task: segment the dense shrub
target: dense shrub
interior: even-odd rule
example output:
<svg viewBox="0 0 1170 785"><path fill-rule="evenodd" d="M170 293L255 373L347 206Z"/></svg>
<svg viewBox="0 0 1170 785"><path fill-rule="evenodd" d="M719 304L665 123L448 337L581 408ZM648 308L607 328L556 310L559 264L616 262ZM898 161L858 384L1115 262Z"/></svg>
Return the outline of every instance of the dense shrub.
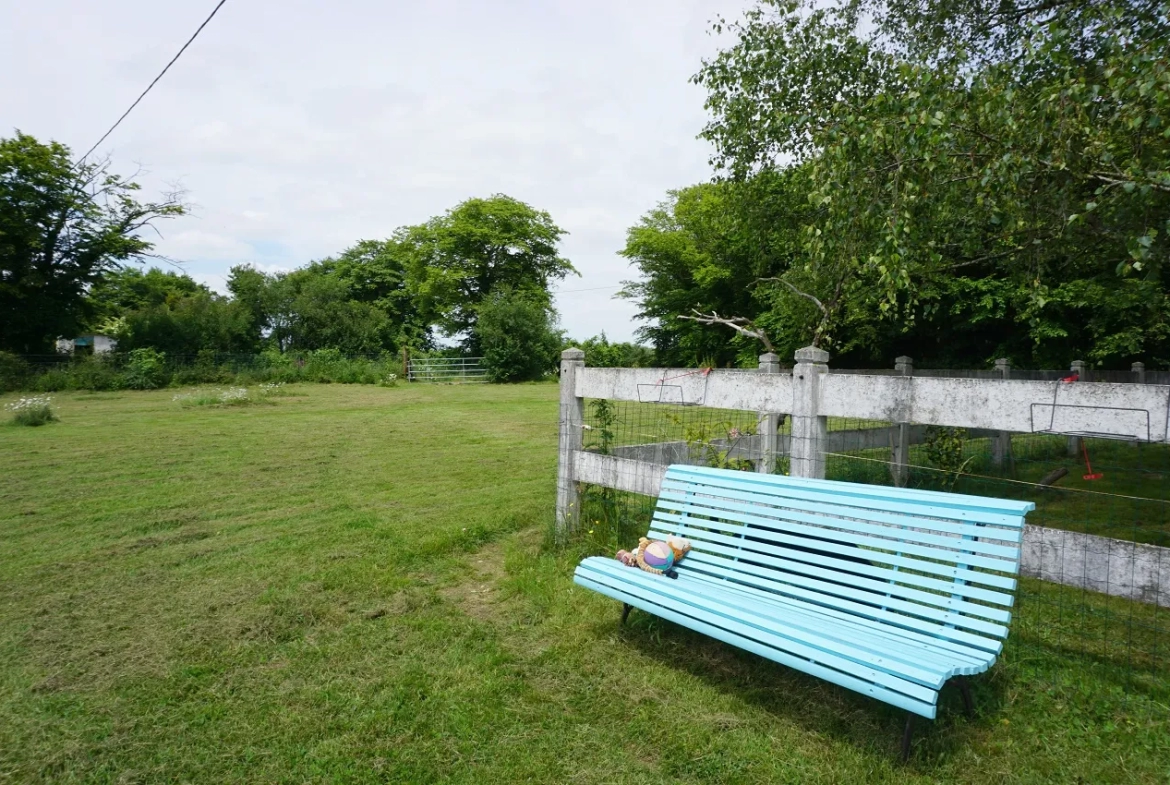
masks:
<svg viewBox="0 0 1170 785"><path fill-rule="evenodd" d="M133 349L128 355L123 376L127 387L140 390L156 389L165 385L170 380L165 364L166 354L151 348Z"/></svg>
<svg viewBox="0 0 1170 785"><path fill-rule="evenodd" d="M31 383L27 386L36 392L55 392L70 389L71 376L65 369L58 367L52 367L39 374L31 377Z"/></svg>
<svg viewBox="0 0 1170 785"><path fill-rule="evenodd" d="M61 370L67 375L67 388L81 390L115 390L124 388L127 384L116 358L109 355L97 355L84 358Z"/></svg>
<svg viewBox="0 0 1170 785"><path fill-rule="evenodd" d="M8 352L0 351L0 392L24 389L28 383L32 370L28 363L19 356Z"/></svg>
<svg viewBox="0 0 1170 785"><path fill-rule="evenodd" d="M555 328L554 317L547 305L520 292L502 289L496 291L479 307L475 335L483 355L483 361L489 380L495 382L513 382L539 379L555 369L562 338Z"/></svg>
<svg viewBox="0 0 1170 785"><path fill-rule="evenodd" d="M293 383L298 382L384 384L401 371L400 358L389 354L372 357L347 357L334 349L281 354L273 349L257 355L220 355L203 350L189 362L174 361L164 353L146 348L133 350L126 354L103 355L66 359L39 371L30 366L20 356L0 354L0 391L23 389L41 392L72 390L156 389L169 386L222 385L249 386L264 383Z"/></svg>

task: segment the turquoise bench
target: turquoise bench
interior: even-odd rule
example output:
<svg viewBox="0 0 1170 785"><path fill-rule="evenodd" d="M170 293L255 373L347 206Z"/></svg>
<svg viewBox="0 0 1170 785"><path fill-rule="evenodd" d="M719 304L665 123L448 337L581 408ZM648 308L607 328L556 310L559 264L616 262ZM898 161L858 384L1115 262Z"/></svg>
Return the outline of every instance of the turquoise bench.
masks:
<svg viewBox="0 0 1170 785"><path fill-rule="evenodd" d="M574 582L624 603L622 622L634 607L743 649L908 711L901 754L908 756L914 716L935 718L940 689L956 678L969 715L973 710L965 678L991 668L1008 633L1024 518L1035 504L973 496L676 465L667 470L648 535L653 540L679 534L690 539L693 548L677 567L678 579L650 574L606 557L586 558L576 569Z"/></svg>

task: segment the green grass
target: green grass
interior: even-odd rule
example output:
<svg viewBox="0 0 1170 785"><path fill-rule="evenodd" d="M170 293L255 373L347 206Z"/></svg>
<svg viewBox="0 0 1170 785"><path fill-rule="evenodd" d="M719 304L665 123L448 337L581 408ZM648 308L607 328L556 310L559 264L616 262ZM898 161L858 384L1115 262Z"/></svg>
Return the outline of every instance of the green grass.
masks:
<svg viewBox="0 0 1170 785"><path fill-rule="evenodd" d="M263 407L181 407L170 392L61 394L54 402L62 421L49 428L0 428L0 782L541 782L558 783L827 782L1164 782L1170 773L1166 658L1129 671L1093 615L1069 613L1050 587L1029 585L1007 652L995 670L976 681L977 721L963 720L948 689L939 722L922 724L910 764L895 761L903 717L890 708L638 613L620 629L616 604L570 583L576 554L541 547L553 512L558 389L550 384L505 387L304 387ZM1148 607L1107 601L1139 622L1138 636L1159 620Z"/></svg>

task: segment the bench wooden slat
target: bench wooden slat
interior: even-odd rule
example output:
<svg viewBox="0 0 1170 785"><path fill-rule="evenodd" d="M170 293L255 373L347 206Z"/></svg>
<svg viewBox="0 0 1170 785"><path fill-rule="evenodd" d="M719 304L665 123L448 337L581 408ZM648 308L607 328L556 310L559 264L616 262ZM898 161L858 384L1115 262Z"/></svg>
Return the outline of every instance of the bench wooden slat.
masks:
<svg viewBox="0 0 1170 785"><path fill-rule="evenodd" d="M782 551L784 556L848 570L853 563L879 562L888 566L880 576L893 580L901 577L899 571L889 568L896 567L928 573L957 581L981 584L1014 591L1016 584L1015 579L997 574L979 572L955 566L917 559L875 550L868 550L838 542L780 533L775 534L771 543L760 542L745 539L756 535L756 530L742 526L737 530L731 525L720 521L698 520L669 513L656 513L654 521L669 522L660 524L661 529L679 528L677 533L697 541L706 540L736 544L748 550L767 553ZM730 537L717 533L736 531L736 535ZM826 531L825 537L835 536Z"/></svg>
<svg viewBox="0 0 1170 785"><path fill-rule="evenodd" d="M1015 599L1010 594L969 584L956 587L953 581L906 571L895 572L887 568L859 562L842 562L848 565L849 572L855 574L859 573L895 585L913 586L950 595L958 592L962 597L1010 607ZM736 535L726 551L714 546L718 543L704 531L696 531L696 540L709 543L703 550L724 553L736 557L742 557L745 547L750 553L746 556L753 561L762 562L790 571L813 575L813 568L841 572L840 566L836 563L823 566L802 560L805 554L786 548L774 548L766 553L767 546L757 549L753 541L746 541ZM661 523L655 520L653 532L658 538L682 533L678 521Z"/></svg>
<svg viewBox="0 0 1170 785"><path fill-rule="evenodd" d="M994 659L996 653L969 647L955 647L953 641L925 638L909 630L857 616L849 617L840 612L829 614L824 607L780 595L762 598L748 587L720 580L714 576L690 571L686 575L688 588L700 585L700 591L713 598L738 597L757 613L790 624L794 627L815 630L824 637L859 646L865 650L891 658L912 668L924 669L937 675L936 681L923 683L939 685L953 674L964 675L980 672ZM883 668L911 678L912 671L906 668Z"/></svg>
<svg viewBox="0 0 1170 785"><path fill-rule="evenodd" d="M979 539L984 538L1010 543L1019 543L1023 533L1020 529L997 528L976 524L948 524L945 530L925 531L918 520L911 516L867 511L861 508L822 504L801 501L783 505L785 511L799 509L810 513L841 517L843 527L887 537L891 527L898 527L895 531L907 540L950 548L961 540L970 550L992 556L999 556L1009 559L1019 559L1019 549L1017 545ZM756 510L766 510L774 505L771 497L740 491L726 491L715 497L686 490L676 482L665 484L659 497L659 504L669 509L671 501L685 504L694 502L711 503L720 506L725 503L742 502ZM778 509L775 513L761 513L773 517L783 517L784 513ZM732 509L745 509L741 506Z"/></svg>
<svg viewBox="0 0 1170 785"><path fill-rule="evenodd" d="M901 663L890 657L863 651L850 643L838 642L836 652L831 648L834 644L821 636L794 628L790 623L778 623L748 608L736 607L724 598L720 602L674 583L665 591L656 586L648 585L632 571L612 572L586 569L581 571L592 580L629 596L670 601L670 607L682 614L756 641L776 651L827 667L869 683L878 685L927 703L941 684L942 675Z"/></svg>
<svg viewBox="0 0 1170 785"><path fill-rule="evenodd" d="M868 650L861 643L860 636L846 633L835 641L809 626L802 630L790 619L770 618L741 599L729 599L727 595L716 597L712 591L696 591L696 586L673 581L665 588L647 580L650 574L631 571L609 559L600 559L589 564L592 579L635 595L648 590L655 595L673 599L683 613L696 616L719 626L737 625L738 632L775 648L923 700L929 700L950 674L945 672L927 670L921 666L899 660L887 654Z"/></svg>
<svg viewBox="0 0 1170 785"><path fill-rule="evenodd" d="M677 624L797 670L817 677L855 692L868 695L889 704L931 719L937 715L935 703L928 703L801 658L793 656L761 644L753 639L724 628L682 614L665 605L654 602L654 596L631 596L620 590L590 580L579 574L574 579L576 583L617 600L624 602Z"/></svg>
<svg viewBox="0 0 1170 785"><path fill-rule="evenodd" d="M998 652L968 645L955 640L933 636L921 632L893 626L880 621L858 616L780 595L772 595L762 599L755 590L725 581L721 578L696 571L687 572L687 579L697 582L704 582L725 591L740 591L762 603L784 608L785 613L814 615L830 619L836 624L855 627L866 631L870 634L890 640L893 644L909 646L914 651L948 665L964 665L977 670L987 664Z"/></svg>
<svg viewBox="0 0 1170 785"><path fill-rule="evenodd" d="M1005 625L1011 621L1011 611L967 601L953 595L930 593L895 583L883 582L856 575L849 576L849 584L843 586L841 573L796 562L787 563L800 568L792 574L778 573L779 565L762 566L734 559L736 552L720 546L694 554L694 559L688 559L687 569L703 569L697 565L709 564L729 570L738 570L758 578L757 586L763 590L783 592L788 585L796 585L817 593L829 594L885 606L887 596L906 601L907 608L913 608L912 612L924 615L927 608L935 609L933 613L945 617L940 620L949 621L952 615L968 614Z"/></svg>
<svg viewBox="0 0 1170 785"><path fill-rule="evenodd" d="M806 583L785 584L770 577L760 577L747 565L733 569L713 564L707 572L717 569L727 570L722 576L770 593L802 598L829 608L846 610L856 615L882 620L890 624L963 640L975 646L977 641L982 648L998 649L998 639L1006 635L1007 626L959 613L948 612L928 605L906 601L893 596L885 597L869 593L856 592L852 597L820 591ZM693 566L688 569L704 571L702 567ZM703 564L712 564L707 560L702 560Z"/></svg>
<svg viewBox="0 0 1170 785"><path fill-rule="evenodd" d="M669 510L692 519L697 526L702 524L702 518L730 520L751 525L751 537L772 539L774 530L782 528L785 534L818 537L832 537L835 530L852 532L849 541L857 546L885 550L892 550L938 562L959 564L1013 574L1018 570L1018 560L996 558L953 550L973 541L954 538L947 548L937 548L911 541L890 539L899 533L896 528L872 526L840 518L799 512L791 509L769 509L767 514L757 505L696 497L687 502L664 500L659 502L659 509ZM880 536L871 536L873 531L880 531Z"/></svg>
<svg viewBox="0 0 1170 785"><path fill-rule="evenodd" d="M772 485L768 480L779 475L768 475L739 472L744 478L722 478L709 473L717 470L691 467L702 473L693 477L681 467L673 466L667 470L666 480L681 480L690 484L695 492L700 493L708 486L720 490L737 490L760 493L770 496L850 506L898 514L907 514L924 517L924 526L929 528L934 520L1017 528L1022 528L1022 513L1000 510L984 510L961 505L950 505L925 500L919 501L898 496L878 495L856 491L848 493L797 484Z"/></svg>
<svg viewBox="0 0 1170 785"><path fill-rule="evenodd" d="M729 479L736 482L757 483L768 487L799 488L810 489L818 493L830 493L836 498L846 498L888 500L919 503L959 510L999 512L1014 516L1022 516L1036 507L1030 502L960 494L940 491L933 491L828 480L802 478L779 475L767 475L739 472L742 476ZM717 483L727 482L726 470L706 467L675 464L668 469L672 477L714 478ZM784 481L779 487L770 481L779 478Z"/></svg>

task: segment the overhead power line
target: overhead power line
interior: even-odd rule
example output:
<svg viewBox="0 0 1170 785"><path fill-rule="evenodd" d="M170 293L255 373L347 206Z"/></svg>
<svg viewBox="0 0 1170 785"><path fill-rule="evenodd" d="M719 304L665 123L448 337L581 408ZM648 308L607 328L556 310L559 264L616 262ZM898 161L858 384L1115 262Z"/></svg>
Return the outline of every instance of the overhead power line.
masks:
<svg viewBox="0 0 1170 785"><path fill-rule="evenodd" d="M210 14L196 30L178 52L122 115L90 149L78 160L79 164L83 161L110 135L141 101L184 52L216 14L227 0L220 0Z"/></svg>

